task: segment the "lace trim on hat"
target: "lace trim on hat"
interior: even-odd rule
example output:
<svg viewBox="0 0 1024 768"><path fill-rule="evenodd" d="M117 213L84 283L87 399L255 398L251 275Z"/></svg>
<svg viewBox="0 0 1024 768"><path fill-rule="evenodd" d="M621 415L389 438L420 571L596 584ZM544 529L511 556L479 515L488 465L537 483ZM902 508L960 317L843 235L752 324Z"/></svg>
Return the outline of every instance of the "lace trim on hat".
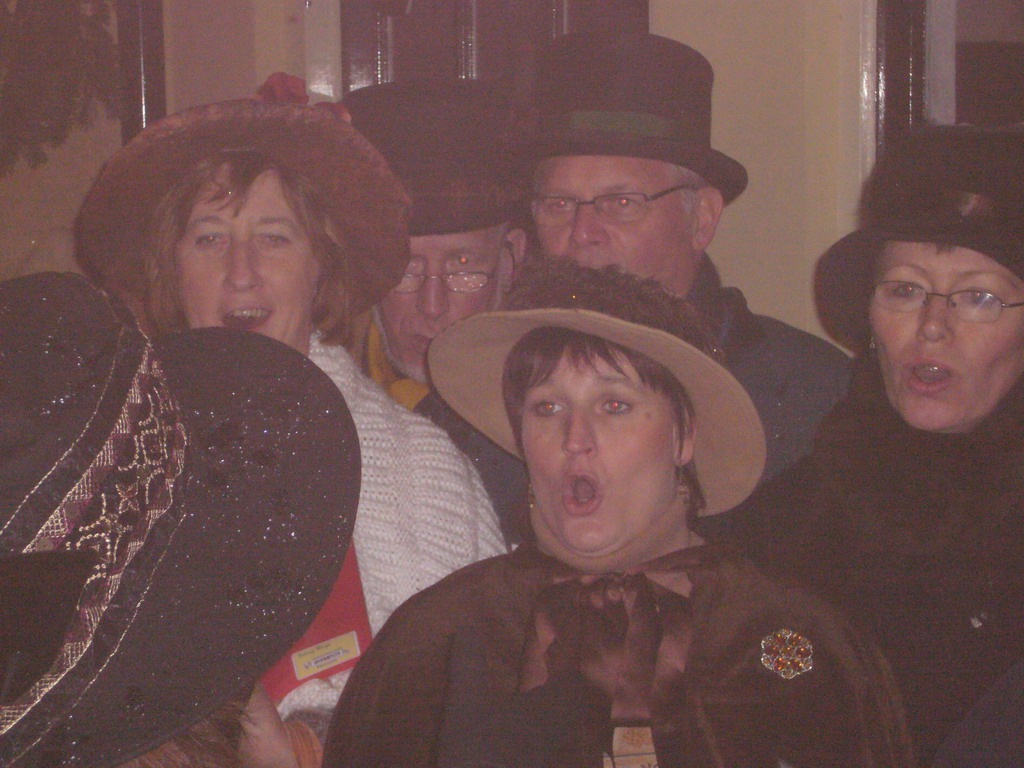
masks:
<svg viewBox="0 0 1024 768"><path fill-rule="evenodd" d="M43 698L75 666L90 647L99 624L119 587L122 575L145 544L156 522L173 505L175 484L182 471L187 438L175 403L167 387L160 366L147 346L128 391L125 401L109 436L96 458L23 551L27 553L59 549L94 552L98 560L82 591L77 612L60 653L50 670L13 704L0 708L0 734L5 733ZM118 642L128 628L129 622L119 629Z"/></svg>

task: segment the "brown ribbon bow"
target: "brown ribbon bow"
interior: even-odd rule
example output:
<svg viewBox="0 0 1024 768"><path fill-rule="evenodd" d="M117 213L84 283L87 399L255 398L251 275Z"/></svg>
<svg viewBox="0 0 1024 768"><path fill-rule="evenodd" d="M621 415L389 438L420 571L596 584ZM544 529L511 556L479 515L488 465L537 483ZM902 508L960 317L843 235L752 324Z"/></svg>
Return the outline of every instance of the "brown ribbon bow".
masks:
<svg viewBox="0 0 1024 768"><path fill-rule="evenodd" d="M649 723L655 735L673 730L681 713L680 687L692 636L692 617L688 598L671 589L698 561L691 550L679 550L621 573L599 575L581 574L566 570L552 572L552 584L538 594L527 633L519 690L525 692L546 683L550 677L563 672L580 672L601 703L602 711L586 728L593 743L608 744L611 725Z"/></svg>

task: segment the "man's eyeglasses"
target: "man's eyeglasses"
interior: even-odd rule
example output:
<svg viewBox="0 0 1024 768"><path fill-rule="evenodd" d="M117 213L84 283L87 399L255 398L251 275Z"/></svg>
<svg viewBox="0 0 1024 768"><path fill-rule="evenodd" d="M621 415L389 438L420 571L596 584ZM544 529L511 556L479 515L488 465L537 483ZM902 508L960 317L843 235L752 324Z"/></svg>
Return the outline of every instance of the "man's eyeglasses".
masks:
<svg viewBox="0 0 1024 768"><path fill-rule="evenodd" d="M693 190L698 188L688 183L674 186L650 195L639 192L619 192L599 195L590 200L580 200L571 197L540 195L534 197L532 203L532 211L536 222L540 224L555 224L567 222L573 219L582 205L593 205L598 216L603 220L615 223L627 223L641 220L648 212L649 204L674 192L686 189Z"/></svg>
<svg viewBox="0 0 1024 768"><path fill-rule="evenodd" d="M997 296L989 292L977 289L968 289L946 294L926 291L923 287L915 283L904 281L882 281L874 287L873 300L876 305L885 309L898 312L913 312L924 306L929 297L935 296L946 300L947 305L958 319L970 322L992 323L999 319L1003 309L1024 306L1024 302L1005 303Z"/></svg>
<svg viewBox="0 0 1024 768"><path fill-rule="evenodd" d="M485 287L493 276L493 272L466 271L431 275L406 273L392 290L398 293L412 293L418 291L427 279L440 279L448 291L459 293L470 293L478 291Z"/></svg>

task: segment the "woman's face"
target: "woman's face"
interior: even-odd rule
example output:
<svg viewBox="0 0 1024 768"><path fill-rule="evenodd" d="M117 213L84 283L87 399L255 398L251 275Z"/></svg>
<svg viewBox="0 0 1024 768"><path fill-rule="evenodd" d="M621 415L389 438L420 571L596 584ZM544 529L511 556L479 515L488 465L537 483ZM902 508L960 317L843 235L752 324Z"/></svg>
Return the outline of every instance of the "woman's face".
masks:
<svg viewBox="0 0 1024 768"><path fill-rule="evenodd" d="M679 492L676 469L692 458L692 437L681 438L669 398L642 383L630 362L620 358L621 374L602 360L575 365L564 355L548 381L526 391L522 425L522 443L535 498L530 519L541 549L565 563L590 573L621 570L688 545L691 535L687 526L687 498Z"/></svg>
<svg viewBox="0 0 1024 768"><path fill-rule="evenodd" d="M870 319L888 399L909 425L922 430L953 433L970 431L985 418L1024 372L1024 308L1005 308L993 324L959 320L943 298L932 296L917 312L896 312L871 304ZM993 294L1006 303L1024 301L1024 283L1007 269L981 253L960 247L940 251L936 246L924 243L890 242L883 249L878 266L876 281L904 281L918 284L927 291L945 294L976 288Z"/></svg>
<svg viewBox="0 0 1024 768"><path fill-rule="evenodd" d="M223 326L257 331L308 354L312 328L311 317L320 271L308 237L286 200L277 173L267 170L257 177L249 191L245 202L236 212L230 198L211 202L213 189L208 190L193 207L184 233L174 248L179 293L189 327Z"/></svg>

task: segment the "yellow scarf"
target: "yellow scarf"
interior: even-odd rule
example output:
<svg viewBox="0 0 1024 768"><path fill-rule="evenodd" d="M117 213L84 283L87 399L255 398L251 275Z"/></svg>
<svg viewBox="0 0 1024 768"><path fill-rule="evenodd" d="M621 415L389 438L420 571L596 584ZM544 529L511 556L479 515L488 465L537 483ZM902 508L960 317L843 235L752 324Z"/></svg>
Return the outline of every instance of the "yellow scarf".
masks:
<svg viewBox="0 0 1024 768"><path fill-rule="evenodd" d="M367 374L383 388L397 402L412 411L429 391L427 385L410 378L401 376L392 366L386 356L382 336L376 324L371 322L368 329L366 343L366 358Z"/></svg>

